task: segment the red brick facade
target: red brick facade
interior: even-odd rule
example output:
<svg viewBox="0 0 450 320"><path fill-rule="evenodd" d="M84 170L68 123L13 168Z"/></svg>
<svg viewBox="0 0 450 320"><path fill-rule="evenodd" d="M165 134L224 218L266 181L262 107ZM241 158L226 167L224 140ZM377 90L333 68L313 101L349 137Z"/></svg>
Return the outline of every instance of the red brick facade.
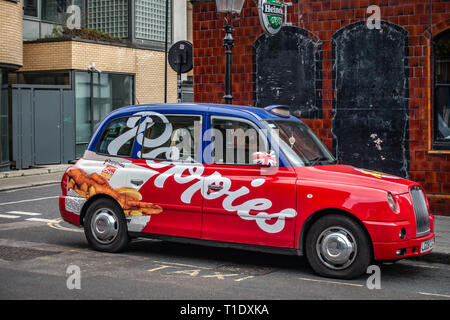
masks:
<svg viewBox="0 0 450 320"><path fill-rule="evenodd" d="M332 67L331 38L336 31L354 22L364 21L371 15L366 12L369 5L378 5L381 9L381 19L402 27L408 32L409 52L409 144L409 168L410 178L422 184L429 196L428 198L434 214L450 215L450 150L437 153L431 150L432 120L432 91L431 85L432 71L430 65L432 50L430 46L430 30L434 36L450 27L450 1L433 0L431 12L429 1L416 0L343 0L315 1L292 0L294 6L288 7L288 21L294 26L300 27L317 36L322 42L322 103L323 119L303 119L332 151L333 142L331 132L332 106L334 94L332 84ZM194 88L194 101L223 103L224 89L225 57L223 45L224 23L223 17L216 12L215 1L198 1L193 3ZM234 21L233 35L234 39L232 75L233 104L246 105L253 105L253 43L263 32L258 15L258 0L246 0L239 19Z"/></svg>

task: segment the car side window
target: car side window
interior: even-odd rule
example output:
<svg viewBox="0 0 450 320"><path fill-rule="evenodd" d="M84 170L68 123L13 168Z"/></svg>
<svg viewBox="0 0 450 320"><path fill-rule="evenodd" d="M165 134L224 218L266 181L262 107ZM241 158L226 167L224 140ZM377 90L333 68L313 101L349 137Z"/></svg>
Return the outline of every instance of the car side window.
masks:
<svg viewBox="0 0 450 320"><path fill-rule="evenodd" d="M268 152L267 141L264 134L262 134L261 130L255 126L250 121L242 120L213 117L211 122L212 134L212 144L211 153L212 163L217 164L234 164L253 165L253 154L257 152Z"/></svg>
<svg viewBox="0 0 450 320"><path fill-rule="evenodd" d="M145 159L164 161L175 161L198 162L198 157L201 140L202 120L201 116L181 115L169 115L165 114L163 118L157 117L148 122L144 134L144 138L142 144L141 157Z"/></svg>
<svg viewBox="0 0 450 320"><path fill-rule="evenodd" d="M136 133L136 130L132 130L137 123L140 119L140 117L122 117L113 120L107 125L102 134L97 145L97 153L102 154L115 156L130 157L131 155L135 137Z"/></svg>

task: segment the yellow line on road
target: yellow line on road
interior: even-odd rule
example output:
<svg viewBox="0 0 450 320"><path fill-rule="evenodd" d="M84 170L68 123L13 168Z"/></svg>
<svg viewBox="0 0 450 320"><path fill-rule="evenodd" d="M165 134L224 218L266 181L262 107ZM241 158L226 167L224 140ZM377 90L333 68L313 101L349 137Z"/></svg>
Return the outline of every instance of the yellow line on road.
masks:
<svg viewBox="0 0 450 320"><path fill-rule="evenodd" d="M166 265L173 265L186 267L190 267L202 269L206 269L209 270L213 268L208 267L204 267L192 265L186 264L176 263L170 262L154 261L153 262Z"/></svg>
<svg viewBox="0 0 450 320"><path fill-rule="evenodd" d="M314 279L306 278L298 278L301 280L315 282L331 284L335 284L342 285L358 287L364 287L363 285L350 283L340 282L331 281L323 280Z"/></svg>
<svg viewBox="0 0 450 320"><path fill-rule="evenodd" d="M59 230L75 232L79 232L81 233L85 231L82 229L77 229L64 227L59 224L63 221L62 220L61 218L58 219L54 220L47 223L48 226L55 229Z"/></svg>

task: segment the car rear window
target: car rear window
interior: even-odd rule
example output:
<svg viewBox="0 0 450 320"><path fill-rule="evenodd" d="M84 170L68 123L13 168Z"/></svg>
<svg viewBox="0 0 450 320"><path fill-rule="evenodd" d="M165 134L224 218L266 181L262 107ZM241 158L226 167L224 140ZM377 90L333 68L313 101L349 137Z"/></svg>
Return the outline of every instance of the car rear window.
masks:
<svg viewBox="0 0 450 320"><path fill-rule="evenodd" d="M136 130L135 126L140 119L140 117L122 117L113 120L106 126L97 145L97 153L115 156L127 157L131 156L133 146L136 133Z"/></svg>

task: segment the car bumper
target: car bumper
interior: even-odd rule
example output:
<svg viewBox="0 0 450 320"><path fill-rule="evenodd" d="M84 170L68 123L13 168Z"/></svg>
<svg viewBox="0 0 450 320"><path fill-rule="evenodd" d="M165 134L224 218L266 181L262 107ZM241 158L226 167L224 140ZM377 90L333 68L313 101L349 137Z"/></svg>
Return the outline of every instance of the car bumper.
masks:
<svg viewBox="0 0 450 320"><path fill-rule="evenodd" d="M77 226L80 226L80 210L78 209L73 209L73 207L72 203L77 200L76 198L67 196L60 196L59 199L59 204L60 214L64 221Z"/></svg>
<svg viewBox="0 0 450 320"><path fill-rule="evenodd" d="M430 216L430 222L431 232L425 236L419 237L412 237L415 233L415 227L409 221L391 222L364 222L365 225L371 237L373 246L373 251L375 260L394 260L420 256L432 252L434 247L426 251L422 251L422 244L424 241L433 240L434 245L435 234L433 232L433 218ZM400 239L399 233L403 228L406 232L406 236L405 239Z"/></svg>

